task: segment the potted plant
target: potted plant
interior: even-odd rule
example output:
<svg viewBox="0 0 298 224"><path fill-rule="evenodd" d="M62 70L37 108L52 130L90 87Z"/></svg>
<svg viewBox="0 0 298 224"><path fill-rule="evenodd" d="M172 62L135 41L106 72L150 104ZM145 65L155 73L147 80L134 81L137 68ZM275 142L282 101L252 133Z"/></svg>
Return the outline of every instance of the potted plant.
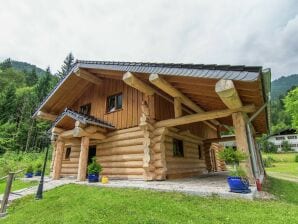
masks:
<svg viewBox="0 0 298 224"><path fill-rule="evenodd" d="M99 180L99 175L102 169L101 165L100 164L96 162L96 157L94 157L93 156L92 161L88 166L88 181L91 182L98 182Z"/></svg>
<svg viewBox="0 0 298 224"><path fill-rule="evenodd" d="M36 176L41 176L42 170L42 165L39 161L36 165L35 177Z"/></svg>
<svg viewBox="0 0 298 224"><path fill-rule="evenodd" d="M227 176L227 181L229 185L230 189L231 192L240 193L250 193L251 191L249 188L249 182L246 175L245 171L239 166L240 162L244 161L247 159L247 155L243 152L238 150L236 150L230 147L228 147L223 150L219 152L219 158L223 160L224 160L227 166L230 171L228 178Z"/></svg>
<svg viewBox="0 0 298 224"><path fill-rule="evenodd" d="M29 165L26 170L26 172L25 176L28 178L32 178L33 176L33 169L32 165Z"/></svg>

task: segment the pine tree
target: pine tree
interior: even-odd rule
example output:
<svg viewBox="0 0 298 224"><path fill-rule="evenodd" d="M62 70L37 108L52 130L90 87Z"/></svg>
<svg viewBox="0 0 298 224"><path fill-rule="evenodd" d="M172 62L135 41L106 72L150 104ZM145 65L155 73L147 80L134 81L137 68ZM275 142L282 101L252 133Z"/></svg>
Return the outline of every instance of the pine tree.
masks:
<svg viewBox="0 0 298 224"><path fill-rule="evenodd" d="M0 69L3 70L4 70L8 69L12 67L11 59L9 58L7 58L7 59L3 61L0 65Z"/></svg>
<svg viewBox="0 0 298 224"><path fill-rule="evenodd" d="M58 75L60 79L64 78L70 71L74 64L74 57L72 53L69 53L66 58L65 57L64 63L61 67L61 71L58 72Z"/></svg>
<svg viewBox="0 0 298 224"><path fill-rule="evenodd" d="M14 120L16 111L16 106L17 108L16 101L16 88L14 84L12 82L4 91L0 104L0 121L5 122L9 121Z"/></svg>
<svg viewBox="0 0 298 224"><path fill-rule="evenodd" d="M52 75L51 74L49 66L46 70L46 74L42 77L39 80L36 87L36 93L38 98L38 102L41 102L47 95L51 89L52 88L51 79Z"/></svg>
<svg viewBox="0 0 298 224"><path fill-rule="evenodd" d="M38 77L36 72L36 68L34 65L34 67L30 73L25 73L26 75L26 83L28 86L32 86L36 84L38 81Z"/></svg>

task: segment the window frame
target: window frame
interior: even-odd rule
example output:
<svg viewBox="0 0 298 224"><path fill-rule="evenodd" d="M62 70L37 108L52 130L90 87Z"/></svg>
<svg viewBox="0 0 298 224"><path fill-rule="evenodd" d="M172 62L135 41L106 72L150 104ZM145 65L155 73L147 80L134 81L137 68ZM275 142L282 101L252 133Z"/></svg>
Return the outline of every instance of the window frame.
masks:
<svg viewBox="0 0 298 224"><path fill-rule="evenodd" d="M64 160L70 160L71 151L72 151L71 147L68 147L65 149Z"/></svg>
<svg viewBox="0 0 298 224"><path fill-rule="evenodd" d="M88 103L80 106L80 110L79 113L81 114L88 115L89 116L91 112L91 103ZM88 109L87 113L83 113L82 110L83 107L86 107Z"/></svg>
<svg viewBox="0 0 298 224"><path fill-rule="evenodd" d="M106 101L106 114L107 114L119 111L123 109L123 93L121 92L119 93L118 93L111 95L107 96ZM111 111L110 109L109 111L109 106L110 98L111 98L114 97L114 100L115 110ZM119 95L121 98L121 107L118 108L117 105L118 107L119 101L118 103L119 97L118 99Z"/></svg>
<svg viewBox="0 0 298 224"><path fill-rule="evenodd" d="M180 139L173 138L173 157L185 157L184 152L184 141ZM178 149L176 148L178 145Z"/></svg>

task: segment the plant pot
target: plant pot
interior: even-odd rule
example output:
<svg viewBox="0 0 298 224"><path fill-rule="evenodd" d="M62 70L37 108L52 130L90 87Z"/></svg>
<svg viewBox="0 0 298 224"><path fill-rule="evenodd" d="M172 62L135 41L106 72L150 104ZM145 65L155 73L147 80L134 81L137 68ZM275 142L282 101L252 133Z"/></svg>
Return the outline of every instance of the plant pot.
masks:
<svg viewBox="0 0 298 224"><path fill-rule="evenodd" d="M33 173L27 173L25 174L26 178L32 178L33 177Z"/></svg>
<svg viewBox="0 0 298 224"><path fill-rule="evenodd" d="M99 174L88 174L88 182L99 182Z"/></svg>
<svg viewBox="0 0 298 224"><path fill-rule="evenodd" d="M228 176L227 181L229 185L230 189L231 192L240 193L249 193L252 191L249 188L249 184L248 180L245 179L240 177L236 177Z"/></svg>
<svg viewBox="0 0 298 224"><path fill-rule="evenodd" d="M41 176L42 172L43 171L36 171L35 174L35 176Z"/></svg>

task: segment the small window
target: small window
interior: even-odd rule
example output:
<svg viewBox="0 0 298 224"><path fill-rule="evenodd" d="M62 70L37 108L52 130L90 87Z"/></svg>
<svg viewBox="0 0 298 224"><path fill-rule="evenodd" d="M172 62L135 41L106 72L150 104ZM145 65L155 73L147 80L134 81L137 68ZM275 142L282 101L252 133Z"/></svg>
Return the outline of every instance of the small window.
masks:
<svg viewBox="0 0 298 224"><path fill-rule="evenodd" d="M202 146L200 145L198 145L198 153L199 159L202 159L203 158L202 153Z"/></svg>
<svg viewBox="0 0 298 224"><path fill-rule="evenodd" d="M117 110L122 109L122 93L114 95L108 97L107 100L107 112L113 112Z"/></svg>
<svg viewBox="0 0 298 224"><path fill-rule="evenodd" d="M70 158L71 150L70 146L69 148L66 148L65 156L65 160L71 159Z"/></svg>
<svg viewBox="0 0 298 224"><path fill-rule="evenodd" d="M177 157L184 157L183 141L182 140L174 139L173 140L173 155Z"/></svg>
<svg viewBox="0 0 298 224"><path fill-rule="evenodd" d="M288 136L288 139L297 139L297 136Z"/></svg>
<svg viewBox="0 0 298 224"><path fill-rule="evenodd" d="M85 104L87 105L82 105L80 108L80 112L81 114L90 115L91 108L91 104Z"/></svg>
<svg viewBox="0 0 298 224"><path fill-rule="evenodd" d="M285 137L276 137L276 140L285 140Z"/></svg>

